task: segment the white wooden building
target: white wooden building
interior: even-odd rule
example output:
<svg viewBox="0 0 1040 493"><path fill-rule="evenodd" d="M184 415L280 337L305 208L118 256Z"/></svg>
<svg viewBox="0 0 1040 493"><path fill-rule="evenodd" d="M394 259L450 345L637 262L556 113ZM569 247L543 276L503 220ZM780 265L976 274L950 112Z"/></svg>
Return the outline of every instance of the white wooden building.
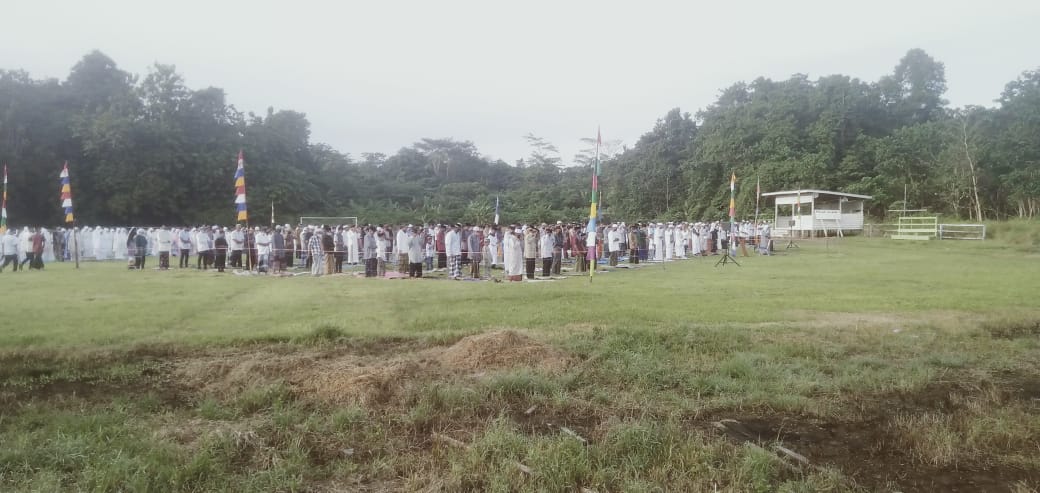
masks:
<svg viewBox="0 0 1040 493"><path fill-rule="evenodd" d="M775 210L773 230L773 236L805 236L830 235L863 230L865 201L872 200L872 196L852 194L839 192L808 189L765 193L761 196L774 198Z"/></svg>

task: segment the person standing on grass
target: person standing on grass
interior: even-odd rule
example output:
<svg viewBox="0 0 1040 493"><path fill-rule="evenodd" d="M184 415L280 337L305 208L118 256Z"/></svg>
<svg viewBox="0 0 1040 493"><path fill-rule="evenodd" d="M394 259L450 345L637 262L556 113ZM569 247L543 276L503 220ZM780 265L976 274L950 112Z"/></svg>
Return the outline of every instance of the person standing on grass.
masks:
<svg viewBox="0 0 1040 493"><path fill-rule="evenodd" d="M254 236L254 240L256 244L257 254L257 263L256 267L258 272L270 271L271 241L268 227L258 228L258 229Z"/></svg>
<svg viewBox="0 0 1040 493"><path fill-rule="evenodd" d="M156 234L156 246L158 253L160 270L168 270L169 268L170 254L173 241L172 234L166 226L162 225Z"/></svg>
<svg viewBox="0 0 1040 493"><path fill-rule="evenodd" d="M223 273L226 266L228 247L228 243L225 232L226 228L222 229L218 229L214 241L214 249L215 253L214 266L216 267L217 271Z"/></svg>
<svg viewBox="0 0 1040 493"><path fill-rule="evenodd" d="M179 252L179 268L184 269L189 267L189 259L191 247L191 234L187 228L181 228L177 235L177 244Z"/></svg>
<svg viewBox="0 0 1040 493"><path fill-rule="evenodd" d="M45 238L41 228L38 227L35 232L30 238L31 244L30 269L42 270L44 266L43 257L45 246Z"/></svg>
<svg viewBox="0 0 1040 493"><path fill-rule="evenodd" d="M271 237L272 253L272 263L271 268L272 272L280 272L284 270L285 262L286 241L283 232L282 226L276 226L274 232Z"/></svg>
<svg viewBox="0 0 1040 493"><path fill-rule="evenodd" d="M571 251L575 258L575 266L574 271L577 273L583 273L587 271L586 252L586 248L584 238L581 237L581 229L578 225L571 229L569 243Z"/></svg>
<svg viewBox="0 0 1040 493"><path fill-rule="evenodd" d="M292 268L297 244L297 237L296 233L288 223L283 228L284 236L283 262L281 265L282 269Z"/></svg>
<svg viewBox="0 0 1040 493"><path fill-rule="evenodd" d="M435 250L437 257L437 263L436 267L438 271L447 268L447 258L445 242L446 230L445 226L439 224L436 228L434 233L435 237Z"/></svg>
<svg viewBox="0 0 1040 493"><path fill-rule="evenodd" d="M310 237L307 244L308 258L310 259L311 271L312 276L317 277L321 276L324 271L324 260L323 233L321 228L316 228Z"/></svg>
<svg viewBox="0 0 1040 493"><path fill-rule="evenodd" d="M376 277L377 273L378 251L376 240L376 227L369 225L365 231L363 241L362 256L365 266L365 277Z"/></svg>
<svg viewBox="0 0 1040 493"><path fill-rule="evenodd" d="M771 255L770 243L771 237L770 227L768 223L762 223L759 229L759 241L758 250L759 254L768 256Z"/></svg>
<svg viewBox="0 0 1040 493"><path fill-rule="evenodd" d="M231 251L230 260L230 267L235 268L242 268L242 256L245 243L245 236L241 224L237 224L232 232L228 236L229 247Z"/></svg>
<svg viewBox="0 0 1040 493"><path fill-rule="evenodd" d="M611 226L609 231L607 234L607 247L609 254L609 266L617 266L620 248L620 234L616 224Z"/></svg>
<svg viewBox="0 0 1040 493"><path fill-rule="evenodd" d="M504 272L508 280L513 281L521 281L524 271L524 257L522 243L520 239L520 230L511 228L507 229L503 238L503 266Z"/></svg>
<svg viewBox="0 0 1040 493"><path fill-rule="evenodd" d="M434 231L431 224L426 230L423 236L425 245L424 248L424 258L426 271L431 272L434 270L434 257L436 256L435 239Z"/></svg>
<svg viewBox="0 0 1040 493"><path fill-rule="evenodd" d="M470 278L479 279L482 260L483 242L482 231L479 226L473 226L467 240L468 259L470 262Z"/></svg>
<svg viewBox="0 0 1040 493"><path fill-rule="evenodd" d="M334 261L335 263L333 271L335 273L342 273L343 263L344 263L346 246L345 239L345 228L342 224L335 227L333 239L334 247Z"/></svg>
<svg viewBox="0 0 1040 493"><path fill-rule="evenodd" d="M323 260L325 274L330 275L335 273L335 242L331 226L325 225L322 229L322 246L325 256Z"/></svg>
<svg viewBox="0 0 1040 493"><path fill-rule="evenodd" d="M141 228L136 229L136 235L134 239L135 255L135 268L139 270L143 270L145 266L145 259L147 252L147 248L148 242L145 230Z"/></svg>
<svg viewBox="0 0 1040 493"><path fill-rule="evenodd" d="M536 259L538 258L538 235L536 229L532 226L528 226L523 234L523 256L525 267L525 271L527 279L534 279Z"/></svg>
<svg viewBox="0 0 1040 493"><path fill-rule="evenodd" d="M542 264L542 277L549 277L551 273L553 255L555 244L555 239L553 234L547 227L543 227L540 233L539 240L539 251Z"/></svg>
<svg viewBox="0 0 1040 493"><path fill-rule="evenodd" d="M19 270L18 256L18 239L13 229L9 229L0 239L0 252L2 252L3 258L3 262L0 266L0 272L10 264L13 264L12 271L16 271Z"/></svg>
<svg viewBox="0 0 1040 493"><path fill-rule="evenodd" d="M211 246L207 230L208 227L199 227L195 234L197 258L196 267L197 270L203 270L207 269L209 264L207 256L208 257Z"/></svg>
<svg viewBox="0 0 1040 493"><path fill-rule="evenodd" d="M409 273L409 232L413 226L408 224L407 228L402 227L397 230L394 241L393 250L395 252L398 265L397 268L398 273L405 274Z"/></svg>
<svg viewBox="0 0 1040 493"><path fill-rule="evenodd" d="M461 243L460 224L456 223L445 235L445 252L447 257L449 268L449 279L456 280L461 279L461 256L462 252Z"/></svg>
<svg viewBox="0 0 1040 493"><path fill-rule="evenodd" d="M426 242L423 234L416 231L413 227L409 227L405 237L407 251L408 269L409 278L417 279L422 277L422 272Z"/></svg>

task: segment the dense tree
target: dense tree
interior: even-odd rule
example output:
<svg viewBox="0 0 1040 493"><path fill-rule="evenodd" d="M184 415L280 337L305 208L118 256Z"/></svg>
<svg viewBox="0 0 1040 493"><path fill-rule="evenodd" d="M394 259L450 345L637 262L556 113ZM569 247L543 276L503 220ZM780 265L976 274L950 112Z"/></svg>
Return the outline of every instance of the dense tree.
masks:
<svg viewBox="0 0 1040 493"><path fill-rule="evenodd" d="M221 88L189 89L173 65L155 64L142 79L121 70L111 58L95 50L75 65L66 80L35 80L20 70L0 70L0 162L9 163L12 188L9 206L12 224L48 224L58 221L57 174L63 160L72 164L74 197L79 221L92 224L228 223L233 216L231 178L239 149L245 153L252 222L266 223L273 203L281 223L300 215L358 215L363 222L489 221L498 197L503 221L582 220L587 213L591 176L597 148L595 137L580 138L581 152L566 162L555 144L532 133L522 136L531 152L513 165L484 157L472 141L428 137L391 155L361 152L358 159L310 139L310 124L303 113L269 108L263 115L243 114L229 104ZM763 189L824 188L874 195L869 211L876 216L907 205L972 219L1037 216L1040 204L1040 70L1028 71L1007 85L995 108L948 108L944 65L916 48L876 83L834 74L813 80L800 73L782 81L760 78L723 88L717 101L692 115L673 108L630 148L610 139L598 146L601 163L601 210L608 219L696 220L721 218L726 214L730 173L738 175L738 210L749 217L754 211L754 182L760 179Z"/></svg>

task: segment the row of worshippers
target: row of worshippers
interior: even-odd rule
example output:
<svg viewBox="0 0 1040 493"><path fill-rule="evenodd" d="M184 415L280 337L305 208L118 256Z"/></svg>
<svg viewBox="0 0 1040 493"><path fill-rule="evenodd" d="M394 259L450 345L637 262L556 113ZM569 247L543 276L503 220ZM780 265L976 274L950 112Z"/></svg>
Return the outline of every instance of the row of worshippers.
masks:
<svg viewBox="0 0 1040 493"><path fill-rule="evenodd" d="M190 256L196 256L195 268L223 270L227 267L279 272L292 267L295 259L315 273L341 273L344 265L366 264L365 274L373 277L385 274L386 263L396 263L398 272L419 278L423 266L427 270L446 270L450 278L461 279L461 267L468 264L471 277L479 277L482 257L487 270L506 263L507 237L511 234L521 241L522 269L528 278L533 278L537 261L541 260L542 276L559 275L563 260L574 258L577 272L586 272L591 261L586 250L593 249L593 257L605 259L613 266L626 255L632 263L649 260L664 261L717 253L726 248L730 235L723 223L641 223L629 226L624 223L600 225L592 241L588 240L584 224L551 225L499 227L495 226L447 225L404 226L380 225L326 227L322 226L233 227L157 228L82 228L74 238L71 230L42 231L45 239L43 260L66 259L77 244L81 258L110 259L129 259L131 268L144 269L147 256L159 256L159 269L169 269L170 256L179 257L180 268L190 267ZM733 237L741 242L759 246L760 253L768 254L769 225L764 223L757 226L747 221L737 224ZM26 228L19 236L21 251L30 251L30 232ZM309 243L313 236L321 238L320 253ZM410 264L419 264L416 270Z"/></svg>

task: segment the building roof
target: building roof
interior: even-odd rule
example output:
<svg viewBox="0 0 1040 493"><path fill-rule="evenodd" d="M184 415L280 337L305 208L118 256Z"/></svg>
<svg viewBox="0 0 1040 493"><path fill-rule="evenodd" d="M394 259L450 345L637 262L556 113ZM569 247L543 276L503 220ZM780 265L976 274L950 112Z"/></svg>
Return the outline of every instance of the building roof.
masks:
<svg viewBox="0 0 1040 493"><path fill-rule="evenodd" d="M798 190L786 191L763 193L762 196L771 196L804 195L818 194L829 195L853 198L869 200L873 200L872 196L847 193L833 191L829 191L810 189L804 189L802 190Z"/></svg>

